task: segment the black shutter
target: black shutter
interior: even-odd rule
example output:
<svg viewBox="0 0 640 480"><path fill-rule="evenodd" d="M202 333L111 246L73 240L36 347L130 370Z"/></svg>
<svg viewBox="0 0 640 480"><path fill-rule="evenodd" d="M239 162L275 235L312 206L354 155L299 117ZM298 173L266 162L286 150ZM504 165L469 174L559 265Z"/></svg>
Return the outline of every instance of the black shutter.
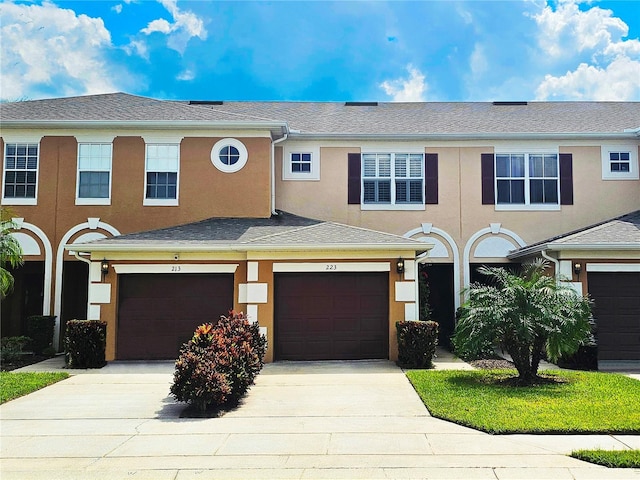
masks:
<svg viewBox="0 0 640 480"><path fill-rule="evenodd" d="M573 205L573 190L572 167L572 154L564 154L560 153L559 158L560 191L560 201L561 205Z"/></svg>
<svg viewBox="0 0 640 480"><path fill-rule="evenodd" d="M428 152L425 156L425 204L438 204L438 154L429 154Z"/></svg>
<svg viewBox="0 0 640 480"><path fill-rule="evenodd" d="M481 170L482 200L482 204L495 204L494 177L494 154L481 154Z"/></svg>
<svg viewBox="0 0 640 480"><path fill-rule="evenodd" d="M358 153L348 153L348 204L360 204L361 200L361 155Z"/></svg>

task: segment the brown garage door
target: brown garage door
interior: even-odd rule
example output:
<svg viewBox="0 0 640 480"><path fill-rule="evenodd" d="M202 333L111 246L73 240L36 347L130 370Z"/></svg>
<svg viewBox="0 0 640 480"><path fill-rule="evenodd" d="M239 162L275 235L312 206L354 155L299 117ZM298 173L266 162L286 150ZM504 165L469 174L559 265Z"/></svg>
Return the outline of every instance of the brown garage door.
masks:
<svg viewBox="0 0 640 480"><path fill-rule="evenodd" d="M275 277L275 316L276 360L375 359L388 357L388 274L370 273L358 274L280 274Z"/></svg>
<svg viewBox="0 0 640 480"><path fill-rule="evenodd" d="M180 346L192 336L196 327L205 322L218 319L220 315L226 314L233 305L233 275L221 274L128 274L119 276L118 325L116 355L118 359L177 359Z"/></svg>
<svg viewBox="0 0 640 480"><path fill-rule="evenodd" d="M603 360L640 360L640 273L597 273L589 272L588 277L589 293L594 301L594 316L597 320L598 330L598 359Z"/></svg>

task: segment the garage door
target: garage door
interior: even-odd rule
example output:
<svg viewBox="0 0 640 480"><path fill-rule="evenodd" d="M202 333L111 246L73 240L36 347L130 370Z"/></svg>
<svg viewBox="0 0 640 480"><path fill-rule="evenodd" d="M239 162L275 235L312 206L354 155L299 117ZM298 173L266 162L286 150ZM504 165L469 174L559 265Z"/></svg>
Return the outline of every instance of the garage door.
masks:
<svg viewBox="0 0 640 480"><path fill-rule="evenodd" d="M192 336L195 329L200 324L217 319L221 314L226 314L233 305L233 274L179 274L173 275L135 274L119 275L118 323L116 355L118 359L177 359L180 346Z"/></svg>
<svg viewBox="0 0 640 480"><path fill-rule="evenodd" d="M590 273L588 275L589 293L594 301L594 316L597 320L598 330L598 359L603 360L640 360L640 273Z"/></svg>
<svg viewBox="0 0 640 480"><path fill-rule="evenodd" d="M281 274L275 277L275 316L276 360L375 359L388 357L388 273L360 273L356 274Z"/></svg>

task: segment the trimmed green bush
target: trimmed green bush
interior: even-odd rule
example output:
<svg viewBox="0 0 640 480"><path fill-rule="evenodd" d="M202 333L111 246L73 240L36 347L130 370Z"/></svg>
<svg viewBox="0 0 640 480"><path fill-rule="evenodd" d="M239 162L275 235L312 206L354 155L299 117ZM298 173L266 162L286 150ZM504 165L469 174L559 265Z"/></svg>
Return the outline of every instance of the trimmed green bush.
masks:
<svg viewBox="0 0 640 480"><path fill-rule="evenodd" d="M201 412L206 411L209 407L236 403L247 391L262 368L264 356L266 352L266 339L260 332L257 322L249 322L243 313L232 312L227 316L221 316L219 322L200 325L196 330L192 339L183 345L176 363L173 383L170 390L177 401L186 402Z"/></svg>
<svg viewBox="0 0 640 480"><path fill-rule="evenodd" d="M45 349L52 346L56 316L37 315L27 317L26 326L26 332L28 337L32 339L31 347L35 355L41 355Z"/></svg>
<svg viewBox="0 0 640 480"><path fill-rule="evenodd" d="M96 320L69 320L66 324L66 333L64 341L67 368L102 368L106 363L105 359L106 341L106 323Z"/></svg>
<svg viewBox="0 0 640 480"><path fill-rule="evenodd" d="M396 323L398 346L398 365L404 368L432 368L432 360L435 354L437 342L439 323L432 321L401 321Z"/></svg>
<svg viewBox="0 0 640 480"><path fill-rule="evenodd" d="M15 336L11 337L2 337L0 340L0 359L3 364L8 364L20 359L22 355L24 347L32 340L28 337L24 336Z"/></svg>

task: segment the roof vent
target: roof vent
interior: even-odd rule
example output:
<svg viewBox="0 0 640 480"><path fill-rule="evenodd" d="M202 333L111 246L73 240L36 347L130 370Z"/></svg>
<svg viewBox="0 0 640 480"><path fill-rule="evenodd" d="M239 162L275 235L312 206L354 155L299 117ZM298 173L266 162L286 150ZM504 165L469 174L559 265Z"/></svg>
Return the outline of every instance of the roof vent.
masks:
<svg viewBox="0 0 640 480"><path fill-rule="evenodd" d="M345 102L345 106L378 106L378 102Z"/></svg>
<svg viewBox="0 0 640 480"><path fill-rule="evenodd" d="M495 106L524 106L528 105L528 101L494 101L493 104Z"/></svg>
<svg viewBox="0 0 640 480"><path fill-rule="evenodd" d="M199 100L191 100L187 103L190 105L223 105L223 101L219 101Z"/></svg>

